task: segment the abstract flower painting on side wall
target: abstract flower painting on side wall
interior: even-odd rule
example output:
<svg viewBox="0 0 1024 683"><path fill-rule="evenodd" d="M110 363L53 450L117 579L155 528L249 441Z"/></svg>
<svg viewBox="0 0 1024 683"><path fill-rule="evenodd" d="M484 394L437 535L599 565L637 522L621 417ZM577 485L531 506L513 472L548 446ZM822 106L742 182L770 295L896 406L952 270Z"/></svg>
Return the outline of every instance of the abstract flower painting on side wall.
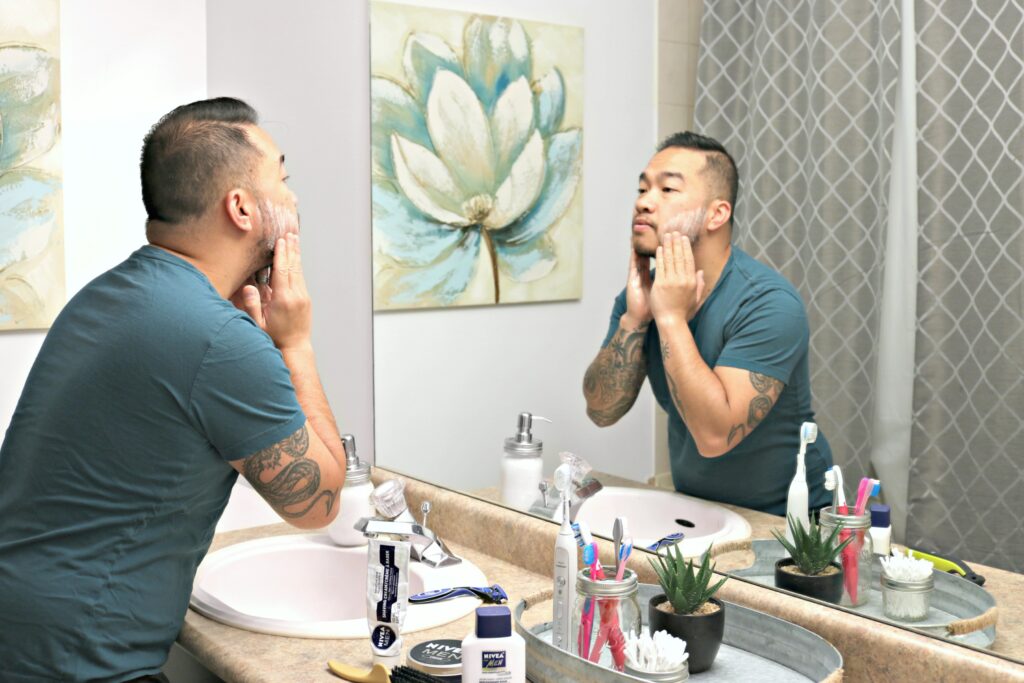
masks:
<svg viewBox="0 0 1024 683"><path fill-rule="evenodd" d="M60 150L59 0L0 0L0 330L48 328L64 303L65 291L61 191L62 170Z"/></svg>
<svg viewBox="0 0 1024 683"><path fill-rule="evenodd" d="M375 311L578 299L582 290L582 141L583 33L582 28L381 2L371 2L371 75L373 268Z"/></svg>

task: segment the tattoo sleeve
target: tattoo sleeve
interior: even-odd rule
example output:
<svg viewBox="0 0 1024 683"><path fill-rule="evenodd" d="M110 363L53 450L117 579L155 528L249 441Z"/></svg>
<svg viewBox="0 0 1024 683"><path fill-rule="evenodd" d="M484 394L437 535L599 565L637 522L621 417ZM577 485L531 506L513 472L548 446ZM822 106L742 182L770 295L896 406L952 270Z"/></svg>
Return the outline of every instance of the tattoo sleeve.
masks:
<svg viewBox="0 0 1024 683"><path fill-rule="evenodd" d="M750 402L748 409L747 426L751 432L768 414L782 390L784 386L782 382L769 376L750 371L750 380L752 385L758 393Z"/></svg>
<svg viewBox="0 0 1024 683"><path fill-rule="evenodd" d="M614 423L630 409L635 401L646 375L646 359L644 347L647 325L630 331L619 328L608 344L591 364L584 377L584 394L587 400L587 414L598 426L606 426Z"/></svg>
<svg viewBox="0 0 1024 683"><path fill-rule="evenodd" d="M302 517L323 499L328 515L332 510L338 492L320 489L321 475L319 465L306 457L309 445L308 430L304 425L290 436L246 458L243 467L245 477L262 497L282 516L290 518Z"/></svg>

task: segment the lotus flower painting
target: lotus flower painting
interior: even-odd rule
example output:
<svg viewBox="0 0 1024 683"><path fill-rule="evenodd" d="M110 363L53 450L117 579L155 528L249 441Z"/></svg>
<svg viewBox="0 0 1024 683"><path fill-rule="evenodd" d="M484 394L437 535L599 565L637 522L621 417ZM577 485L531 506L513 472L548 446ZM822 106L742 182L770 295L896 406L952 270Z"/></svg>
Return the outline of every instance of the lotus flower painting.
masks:
<svg viewBox="0 0 1024 683"><path fill-rule="evenodd" d="M374 310L485 305L578 299L582 289L582 134L583 34L581 28L374 1L371 5L372 206L374 290Z"/></svg>
<svg viewBox="0 0 1024 683"><path fill-rule="evenodd" d="M59 50L59 0L0 0L0 330L48 328L65 302L61 200Z"/></svg>

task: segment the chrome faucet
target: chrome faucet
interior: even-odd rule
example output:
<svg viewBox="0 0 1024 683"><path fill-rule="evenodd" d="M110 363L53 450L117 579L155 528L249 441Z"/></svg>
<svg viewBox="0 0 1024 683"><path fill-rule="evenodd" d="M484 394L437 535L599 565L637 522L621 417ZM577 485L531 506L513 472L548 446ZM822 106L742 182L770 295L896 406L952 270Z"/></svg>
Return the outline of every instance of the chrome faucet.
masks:
<svg viewBox="0 0 1024 683"><path fill-rule="evenodd" d="M398 478L383 483L374 490L371 499L380 516L362 518L356 522L354 528L366 535L386 535L397 536L411 542L413 559L435 567L447 566L461 563L462 559L454 554L436 534L426 527L426 518L431 508L430 503L426 500L421 507L424 517L422 525L416 521L407 507L404 497L404 485Z"/></svg>
<svg viewBox="0 0 1024 683"><path fill-rule="evenodd" d="M603 486L598 480L592 477L587 477L579 482L573 481L573 488L570 499L570 522L574 522L583 503L601 490ZM551 487L547 482L541 482L539 487L541 495L531 506L528 512L553 519L560 508L558 495L549 495Z"/></svg>

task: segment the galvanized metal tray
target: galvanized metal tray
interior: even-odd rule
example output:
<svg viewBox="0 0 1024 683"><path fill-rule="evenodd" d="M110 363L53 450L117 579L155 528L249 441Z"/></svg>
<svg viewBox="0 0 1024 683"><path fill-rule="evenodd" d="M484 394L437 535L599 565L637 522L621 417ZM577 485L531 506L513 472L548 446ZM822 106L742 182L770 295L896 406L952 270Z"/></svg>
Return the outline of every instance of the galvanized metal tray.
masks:
<svg viewBox="0 0 1024 683"><path fill-rule="evenodd" d="M872 589L866 603L860 606L846 608L858 613L903 627L917 629L956 642L986 648L994 644L996 633L996 601L984 588L958 576L936 570L934 574L935 586L928 615L920 622L908 622L884 616L880 582L882 570L880 560L876 557L872 570ZM759 539L752 542L755 561L751 567L730 572L731 575L765 585L774 586L774 566L777 561L787 556L784 547L774 539Z"/></svg>
<svg viewBox="0 0 1024 683"><path fill-rule="evenodd" d="M730 682L734 681L776 683L841 680L843 661L841 655L831 644L807 629L746 607L726 602L724 641L710 670L689 676L691 681ZM564 683L568 681L586 681L590 683L613 683L644 680L613 670L606 658L595 664L551 645L551 622L546 622L529 629L522 624L524 611L540 601L537 597L531 602L521 601L514 611L516 631L526 639L528 679L534 683ZM651 597L662 592L658 585L640 584L639 593L643 625L647 625L646 606Z"/></svg>

